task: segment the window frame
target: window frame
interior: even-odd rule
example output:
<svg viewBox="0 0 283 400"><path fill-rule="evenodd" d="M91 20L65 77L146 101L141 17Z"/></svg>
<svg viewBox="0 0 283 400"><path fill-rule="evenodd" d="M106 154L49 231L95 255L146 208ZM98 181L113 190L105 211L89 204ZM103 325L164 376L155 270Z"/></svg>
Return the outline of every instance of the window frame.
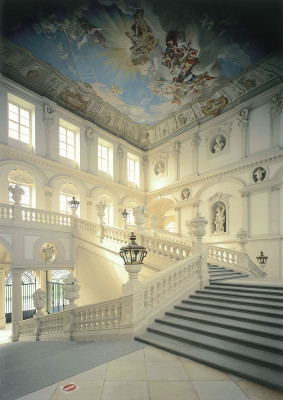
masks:
<svg viewBox="0 0 283 400"><path fill-rule="evenodd" d="M8 130L8 139L16 140L21 143L28 146L34 146L33 140L34 122L34 105L8 92L7 103L7 108ZM11 114L17 115L17 120L11 118ZM23 119L28 119L28 124L29 125L25 125ZM24 115L20 116L22 112L28 114L28 118ZM12 129L12 124L15 124L17 127L17 129ZM10 106L17 108L17 114L14 109L10 109ZM29 133L23 133L22 128L27 130ZM11 134L12 131L16 134ZM29 140L22 140L26 138Z"/></svg>

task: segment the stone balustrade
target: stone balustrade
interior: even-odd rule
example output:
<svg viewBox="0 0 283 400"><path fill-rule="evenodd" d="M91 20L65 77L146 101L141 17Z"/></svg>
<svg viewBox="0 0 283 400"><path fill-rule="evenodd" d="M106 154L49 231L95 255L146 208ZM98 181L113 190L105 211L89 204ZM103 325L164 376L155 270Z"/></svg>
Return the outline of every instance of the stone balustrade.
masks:
<svg viewBox="0 0 283 400"><path fill-rule="evenodd" d="M40 224L41 228L45 226L51 226L55 228L60 226L60 229L65 228L69 230L72 228L73 221L71 215L54 212L36 209L32 208L24 207L17 205L0 204L0 220L2 224L11 223L15 225L26 225L29 223L33 226L36 224Z"/></svg>
<svg viewBox="0 0 283 400"><path fill-rule="evenodd" d="M110 301L79 307L72 310L64 311L23 321L16 322L16 335L15 340L23 341L30 340L50 341L61 340L105 340L132 339L137 332L145 328L156 316L165 311L167 307L171 306L183 297L188 295L200 287L200 279L202 259L203 255L196 255L182 260L140 283L131 294Z"/></svg>
<svg viewBox="0 0 283 400"><path fill-rule="evenodd" d="M3 222L7 223L11 223L13 219L13 206L1 203L0 206L0 221Z"/></svg>
<svg viewBox="0 0 283 400"><path fill-rule="evenodd" d="M246 253L234 250L232 250L216 246L208 245L208 262L215 262L219 265L224 266L230 266L242 272L248 273L250 276L262 278L266 276L266 274L259 266L254 263Z"/></svg>

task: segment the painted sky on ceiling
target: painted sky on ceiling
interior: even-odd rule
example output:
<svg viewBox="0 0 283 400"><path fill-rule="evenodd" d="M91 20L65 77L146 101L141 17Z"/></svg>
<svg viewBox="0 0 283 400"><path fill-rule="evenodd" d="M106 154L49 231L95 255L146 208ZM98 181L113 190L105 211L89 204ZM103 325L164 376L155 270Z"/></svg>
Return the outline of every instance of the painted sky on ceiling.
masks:
<svg viewBox="0 0 283 400"><path fill-rule="evenodd" d="M3 35L18 45L24 47L63 74L73 79L89 83L98 95L106 102L112 105L138 123L152 123L162 119L185 104L196 100L207 90L237 75L247 66L258 61L278 47L278 17L278 9L271 4L279 5L277 1L266 2L216 1L162 0L143 1L111 0L88 1L64 0L49 1L41 0L5 0L3 10ZM270 29L271 23L273 27L272 34Z"/></svg>

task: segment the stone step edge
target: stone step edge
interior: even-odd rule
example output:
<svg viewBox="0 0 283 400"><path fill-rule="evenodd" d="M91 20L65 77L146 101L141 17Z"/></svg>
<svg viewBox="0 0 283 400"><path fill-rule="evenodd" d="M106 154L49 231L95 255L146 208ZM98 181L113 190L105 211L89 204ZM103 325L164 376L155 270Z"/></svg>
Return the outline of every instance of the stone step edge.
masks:
<svg viewBox="0 0 283 400"><path fill-rule="evenodd" d="M283 371L283 367L282 363L278 364L279 363L273 363L267 360L260 357L253 356L249 354L232 350L225 347L220 347L220 345L213 344L209 344L204 340L197 340L184 337L181 333L178 336L178 333L172 333L160 330L151 326L147 328L147 332L152 332L172 339L180 341L184 343L189 343L202 348L208 349L214 351L218 353L225 354L241 360L247 360L251 362L255 362L259 364L278 371ZM201 339L200 334L198 339Z"/></svg>
<svg viewBox="0 0 283 400"><path fill-rule="evenodd" d="M265 285L253 284L249 284L241 283L243 284L231 283L229 284L221 283L220 282L219 286L223 286L232 287L234 286L242 288L254 288L259 289L274 290L278 290L283 292L283 287L278 286L274 285ZM213 285L214 287L214 284Z"/></svg>
<svg viewBox="0 0 283 400"><path fill-rule="evenodd" d="M252 334L254 334L255 331L257 335L264 337L268 337L279 340L283 340L283 333L282 331L282 335L280 335L268 332L268 333L257 329L259 324L254 324L255 325L255 329L247 328L243 327L243 325L239 326L233 326L233 329L230 324L225 324L225 320L229 319L227 318L221 317L221 316L217 318L223 318L224 320L223 322L213 321L203 319L199 317L188 315L182 315L174 313L174 311L169 311L165 313L165 315L173 318L186 320L189 321L193 321L202 323L206 323L208 325L217 326L235 330L236 331L244 332ZM249 321L247 322L253 324L252 322ZM232 320L232 322L233 322L238 320ZM191 313L194 314L198 314L196 313ZM204 315L206 314L202 314L200 315Z"/></svg>
<svg viewBox="0 0 283 400"><path fill-rule="evenodd" d="M264 349L271 352L279 353L283 355L283 346L281 350L274 343L274 346L266 344L266 342L261 343L257 343L248 338L246 340L238 337L230 336L227 332L218 333L205 330L205 326L206 326L205 322L191 321L199 324L204 326L204 328L200 327L194 327L182 324L176 321L176 322L165 320L161 318L156 318L155 323L172 327L175 327L182 330L189 331L202 334L204 335L222 339L233 342L242 344L246 344L254 348L259 349ZM257 337L262 339L269 336L258 335L257 330L252 333L240 331L249 336L252 335L253 337L257 336ZM237 334L238 331L234 329L225 327L213 326L215 327L224 329L233 333ZM269 338L277 341L281 343L280 339ZM170 317L177 320L179 318Z"/></svg>
<svg viewBox="0 0 283 400"><path fill-rule="evenodd" d="M283 303L281 307L281 305L277 305L277 303L257 303L253 302L259 300L255 299L239 301L242 299L235 299L229 298L225 296L215 296L211 297L203 295L189 295L189 300L192 298L192 299L207 300L207 301L222 302L224 301L228 303L242 305L248 306L259 307L270 309L274 309L283 310ZM183 302L188 301L188 300L184 300L185 301Z"/></svg>
<svg viewBox="0 0 283 400"><path fill-rule="evenodd" d="M233 315L226 315L218 313L213 313L213 311L209 310L205 310L204 308L198 309L192 309L179 306L175 306L174 309L191 312L194 312L206 315L215 316L224 318L232 320L243 321L250 322L261 325L273 326L277 328L283 328L283 323L281 324L280 324L275 321L264 321L257 319L251 319L247 317L245 317L238 315L237 316Z"/></svg>
<svg viewBox="0 0 283 400"><path fill-rule="evenodd" d="M269 316L275 318L281 318L283 317L283 313L281 314L272 313L271 311L267 310L265 311L253 310L245 308L246 309L239 309L239 308L227 305L218 305L206 303L200 303L199 301L187 300L183 300L182 303L186 304L190 304L203 307L213 307L217 309L229 310L233 311L237 311L249 314L254 314L258 315ZM244 305L241 307L245 307ZM237 305L240 306L240 304Z"/></svg>
<svg viewBox="0 0 283 400"><path fill-rule="evenodd" d="M187 352L180 348L180 344L175 341L168 339L166 345L162 344L158 338L152 337L150 339L144 334L135 338L137 340L160 349L189 359L209 366L250 380L272 388L281 392L283 392L283 379L279 379L275 381L275 375L279 376L279 372L272 374L270 382L266 378L270 372L268 368L260 366L256 366L256 370L253 368L254 364L246 361L238 360L238 363L242 366L239 368L235 368L236 365L233 358L225 355L221 355L216 363L214 352L204 349L200 352L198 348L196 353L193 351L195 346L190 346L191 349L187 349ZM264 379L256 374L259 369L261 372L261 376L266 377ZM168 347L168 341L171 348Z"/></svg>
<svg viewBox="0 0 283 400"><path fill-rule="evenodd" d="M237 284L222 283L216 284L218 283L213 283L208 286L204 286L204 290L209 290L213 291L217 290L223 292L231 292L229 291L240 293L264 294L272 296L283 296L283 291L275 290L272 293L271 290L266 290L265 288L261 288L259 291L260 288L252 288L250 287L246 288L243 286L233 286ZM256 290L251 290L251 289L255 289Z"/></svg>
<svg viewBox="0 0 283 400"><path fill-rule="evenodd" d="M268 294L263 294L260 296L259 294L255 294L251 293L249 296L249 293L243 293L231 291L223 293L223 295L233 298L232 297L238 298L260 300L278 302L283 302L283 298L279 298L275 294L274 298L272 295ZM214 296L221 296L223 292L218 293L215 291L210 291L207 289L205 290L197 290L196 289L195 294L206 294Z"/></svg>

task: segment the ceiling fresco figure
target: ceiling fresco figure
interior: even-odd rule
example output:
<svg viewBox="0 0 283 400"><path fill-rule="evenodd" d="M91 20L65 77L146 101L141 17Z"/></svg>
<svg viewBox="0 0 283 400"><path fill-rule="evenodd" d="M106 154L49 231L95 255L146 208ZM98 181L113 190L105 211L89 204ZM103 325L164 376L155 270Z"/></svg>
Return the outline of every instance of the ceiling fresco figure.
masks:
<svg viewBox="0 0 283 400"><path fill-rule="evenodd" d="M20 47L24 47L37 57L74 81L90 85L93 93L137 123L144 124L152 124L160 121L183 107L205 99L209 102L216 92L251 65L255 64L280 47L279 10L279 0L259 1L255 10L252 0L232 2L231 8L228 1L217 0L213 2L205 0L191 1L178 0L173 4L168 0L60 0L53 2L49 0L2 0L3 5L2 30L3 36ZM254 78L238 82L249 91L258 84ZM206 110L205 115L218 115L224 108L220 107L217 112ZM263 19L266 27L272 24L272 29L262 29ZM225 102L221 96L221 103Z"/></svg>

